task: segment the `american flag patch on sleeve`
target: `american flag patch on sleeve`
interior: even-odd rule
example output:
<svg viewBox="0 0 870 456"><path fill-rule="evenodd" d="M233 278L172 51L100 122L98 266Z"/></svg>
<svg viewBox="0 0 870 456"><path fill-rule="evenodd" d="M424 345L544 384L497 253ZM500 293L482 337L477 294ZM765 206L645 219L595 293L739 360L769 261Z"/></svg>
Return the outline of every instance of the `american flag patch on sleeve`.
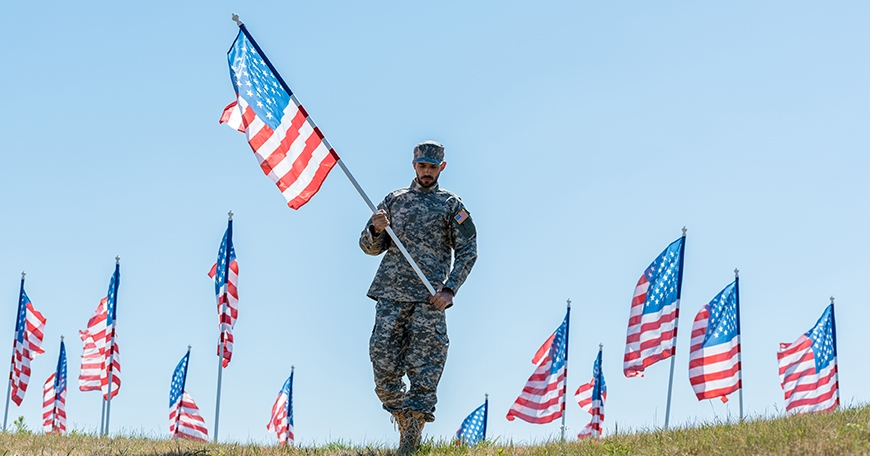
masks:
<svg viewBox="0 0 870 456"><path fill-rule="evenodd" d="M462 209L455 217L456 222L461 225L464 222L469 218L469 215L465 209Z"/></svg>

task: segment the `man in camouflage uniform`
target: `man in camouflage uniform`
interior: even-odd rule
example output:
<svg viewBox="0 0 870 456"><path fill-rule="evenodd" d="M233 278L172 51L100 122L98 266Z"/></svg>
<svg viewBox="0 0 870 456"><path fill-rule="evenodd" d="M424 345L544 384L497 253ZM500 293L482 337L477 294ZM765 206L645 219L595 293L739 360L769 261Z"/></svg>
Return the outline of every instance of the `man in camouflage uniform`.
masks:
<svg viewBox="0 0 870 456"><path fill-rule="evenodd" d="M438 186L438 177L445 166L443 145L433 141L426 141L415 146L413 164L417 176L409 187L396 190L385 197L361 234L359 244L365 254L376 255L386 252L367 295L377 301L375 322L370 341L370 357L372 361L377 394L386 410L391 413L401 432L400 454L412 453L418 447L424 423L434 421L437 386L443 371L449 344L444 310L452 305L454 296L466 279L477 258L476 230L468 211L458 196ZM433 297L386 232L388 225L392 228L437 292ZM406 392L402 378L407 373L411 388ZM451 270L451 252L455 258Z"/></svg>

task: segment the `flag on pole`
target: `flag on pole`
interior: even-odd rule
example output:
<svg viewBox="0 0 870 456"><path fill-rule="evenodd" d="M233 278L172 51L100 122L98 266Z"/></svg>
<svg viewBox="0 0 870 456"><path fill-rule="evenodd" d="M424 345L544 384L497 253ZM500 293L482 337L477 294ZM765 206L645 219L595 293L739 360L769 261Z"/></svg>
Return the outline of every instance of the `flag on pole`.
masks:
<svg viewBox="0 0 870 456"><path fill-rule="evenodd" d="M209 277L214 279L220 332L218 350L218 357L223 353L222 367L226 368L231 360L233 349L233 336L232 331L238 316L238 292L237 288L239 268L232 240L232 219L230 219L219 249L217 260L208 273ZM221 344L223 344L223 352L221 352Z"/></svg>
<svg viewBox="0 0 870 456"><path fill-rule="evenodd" d="M41 313L35 310L24 289L24 278L22 277L19 300L15 335L11 365L10 379L11 383L11 399L20 406L25 394L31 374L30 363L37 356L43 353L42 344L46 320Z"/></svg>
<svg viewBox="0 0 870 456"><path fill-rule="evenodd" d="M67 362L65 346L61 339L60 348L60 352L56 372L51 375L44 384L43 407L43 425L45 433L62 433L66 431L66 422L65 401L67 389Z"/></svg>
<svg viewBox="0 0 870 456"><path fill-rule="evenodd" d="M532 361L537 367L527 382L519 396L509 410L506 417L510 421L519 418L530 423L543 424L551 422L559 418L563 415L565 404L567 368L567 349L568 327L570 312L569 308L564 320L559 327L538 350Z"/></svg>
<svg viewBox="0 0 870 456"><path fill-rule="evenodd" d="M102 298L90 320L89 318L86 330L80 330L79 334L83 344L83 349L79 379L79 391L97 391L101 389L101 384L100 380L105 363L104 356L106 348L106 306L107 298Z"/></svg>
<svg viewBox="0 0 870 456"><path fill-rule="evenodd" d="M684 236L669 245L648 267L638 281L632 300L627 332L623 369L626 377L643 376L645 368L657 362L673 356L676 344L677 328L685 238Z"/></svg>
<svg viewBox="0 0 870 456"><path fill-rule="evenodd" d="M457 444L474 445L486 439L486 432L488 409L488 397L484 403L465 418L456 433L456 440Z"/></svg>
<svg viewBox="0 0 870 456"><path fill-rule="evenodd" d="M603 430L604 414L603 410L607 394L606 385L603 374L602 367L602 350L600 346L597 357L593 365L593 378L589 383L581 385L575 393L575 398L581 408L592 415L591 421L582 429L578 435L578 439L593 438L597 438L603 435Z"/></svg>
<svg viewBox="0 0 870 456"><path fill-rule="evenodd" d="M193 398L185 391L186 377L190 351L188 350L175 369L172 379L169 401L170 412L169 417L170 426L169 427L170 437L201 441L208 441L208 432L204 420Z"/></svg>
<svg viewBox="0 0 870 456"><path fill-rule="evenodd" d="M110 281L109 287L106 298L106 331L105 346L100 382L102 391L104 398L109 399L109 380L110 374L112 383L111 392L111 398L113 398L118 394L121 384L121 377L119 353L119 346L117 340L116 328L117 302L117 294L120 281L120 276L118 258L116 256L116 263L114 272Z"/></svg>
<svg viewBox="0 0 870 456"><path fill-rule="evenodd" d="M698 400L718 398L727 403L727 395L736 391L742 387L742 375L740 357L740 340L738 282L737 279L721 291L710 303L703 306L696 316L693 324L690 347L689 378Z"/></svg>
<svg viewBox="0 0 870 456"><path fill-rule="evenodd" d="M786 402L786 410L799 413L827 411L835 409L839 404L839 396L836 339L833 298L832 301L814 327L791 344L781 342L778 354L779 374Z"/></svg>
<svg viewBox="0 0 870 456"><path fill-rule="evenodd" d="M275 433L280 445L293 445L295 441L294 432L293 407L292 403L293 393L293 372L291 369L291 375L285 382L272 408L271 417L267 426L267 430Z"/></svg>
<svg viewBox="0 0 870 456"><path fill-rule="evenodd" d="M301 105L244 26L240 24L240 31L228 53L228 60L231 78L237 98L225 108L220 121L245 134L263 172L276 184L291 208L298 209L316 193L339 158Z"/></svg>

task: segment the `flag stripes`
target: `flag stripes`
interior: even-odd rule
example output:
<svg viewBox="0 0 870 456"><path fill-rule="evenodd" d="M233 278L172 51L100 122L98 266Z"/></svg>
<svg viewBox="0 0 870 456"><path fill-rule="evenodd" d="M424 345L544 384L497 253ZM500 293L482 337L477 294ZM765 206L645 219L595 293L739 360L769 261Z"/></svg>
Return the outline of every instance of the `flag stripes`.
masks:
<svg viewBox="0 0 870 456"><path fill-rule="evenodd" d="M65 403L67 388L67 364L65 347L63 341L61 341L59 358L56 372L50 375L44 385L43 394L43 428L46 433L62 433L66 431L66 418Z"/></svg>
<svg viewBox="0 0 870 456"><path fill-rule="evenodd" d="M801 336L793 344L781 343L777 354L780 380L784 393L787 411L800 413L828 411L837 408L839 404L839 392L833 302L826 310L813 329Z"/></svg>
<svg viewBox="0 0 870 456"><path fill-rule="evenodd" d="M208 441L208 432L203 418L198 407L192 397L185 391L182 395L180 400L171 408L169 416L170 424L169 432L171 436L190 440L201 441Z"/></svg>
<svg viewBox="0 0 870 456"><path fill-rule="evenodd" d="M741 348L740 342L737 279L724 289L708 304L704 305L695 317L691 335L689 365L689 379L698 400L718 398L727 403L727 395L739 390L742 386L742 368L740 360Z"/></svg>
<svg viewBox="0 0 870 456"><path fill-rule="evenodd" d="M18 310L19 308L16 327L16 337L13 344L13 353L11 363L10 379L11 387L11 400L20 406L26 392L31 374L30 362L37 356L43 353L42 344L46 320L41 313L35 310L24 290L24 279L22 278Z"/></svg>
<svg viewBox="0 0 870 456"><path fill-rule="evenodd" d="M597 438L603 435L604 410L603 410L607 394L606 385L603 374L602 367L602 350L600 349L593 366L593 377L591 381L585 384L579 386L575 394L575 399L581 408L592 415L590 422L582 429L578 435L578 439L593 438Z"/></svg>
<svg viewBox="0 0 870 456"><path fill-rule="evenodd" d="M267 430L275 433L280 445L293 445L295 441L294 430L292 398L293 384L293 371L285 382L272 408L270 421L267 425Z"/></svg>

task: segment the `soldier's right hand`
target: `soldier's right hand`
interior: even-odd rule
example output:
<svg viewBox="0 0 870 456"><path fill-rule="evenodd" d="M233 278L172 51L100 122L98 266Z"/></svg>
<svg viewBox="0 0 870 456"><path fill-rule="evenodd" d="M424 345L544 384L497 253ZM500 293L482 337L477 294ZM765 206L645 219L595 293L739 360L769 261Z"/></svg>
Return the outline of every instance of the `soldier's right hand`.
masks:
<svg viewBox="0 0 870 456"><path fill-rule="evenodd" d="M390 224L388 219L384 210L380 210L372 216L372 223L376 234L382 233Z"/></svg>

